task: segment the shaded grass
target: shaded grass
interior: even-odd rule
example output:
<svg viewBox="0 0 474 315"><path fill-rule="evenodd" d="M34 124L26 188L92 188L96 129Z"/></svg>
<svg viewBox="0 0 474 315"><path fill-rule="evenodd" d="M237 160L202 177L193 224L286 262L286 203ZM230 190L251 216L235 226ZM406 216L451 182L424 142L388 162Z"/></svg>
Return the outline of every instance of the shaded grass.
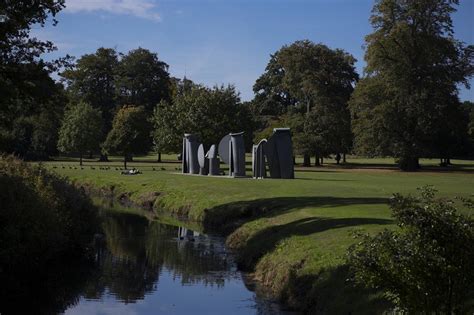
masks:
<svg viewBox="0 0 474 315"><path fill-rule="evenodd" d="M178 163L161 163L141 162L137 159L129 164L140 169L144 174L133 176L124 176L114 169L103 170L86 167L82 170L66 167L61 169L61 164L74 162L49 162L44 164L79 183L110 190L117 196L124 194L136 204L151 196L156 196L153 202L155 211L185 215L189 219L199 222L207 229L216 228L229 234L227 244L238 251L240 265L254 272L255 276L276 295L292 306L311 312L316 311L330 313L368 313L388 306L378 293L352 287L346 280L348 276L344 266L346 249L354 241L350 235L355 229L373 233L386 228L395 228L387 204L388 199L394 192L415 193L418 186L433 185L439 190L441 196L469 196L474 193L474 176L469 172L428 172L404 173L392 170L321 168L297 168L295 180L268 179L264 180L240 179L177 175ZM112 166L121 162L113 162L96 164ZM464 208L463 213L473 213Z"/></svg>

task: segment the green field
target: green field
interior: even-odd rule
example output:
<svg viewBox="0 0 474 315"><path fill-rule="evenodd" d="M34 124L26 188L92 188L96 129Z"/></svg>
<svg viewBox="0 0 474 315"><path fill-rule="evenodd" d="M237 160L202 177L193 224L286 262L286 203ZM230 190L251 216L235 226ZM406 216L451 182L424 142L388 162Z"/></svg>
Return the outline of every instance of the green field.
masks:
<svg viewBox="0 0 474 315"><path fill-rule="evenodd" d="M438 160L421 160L422 165L428 165L428 170L414 173L397 172L392 159L378 159L374 160L349 158L346 166L337 166L332 163L324 167L296 168L296 180L267 179L263 180L205 177L178 174L180 165L173 156L164 156L163 159L176 162L154 163L156 156L148 156L129 163L129 167L137 167L143 174L132 176L120 175L121 161L117 158L108 163L99 163L88 159L81 170L76 160L67 160L44 162L45 166L79 183L111 191L112 185L115 196L124 196L138 204L154 203L155 207L166 213L185 214L189 219L200 222L204 229L216 229L229 234L226 242L239 253L241 267L251 271L268 288L291 305L308 309L316 307L320 310L332 313L377 311L384 308L384 304L375 293L350 286L345 280L347 274L343 263L347 247L354 241L351 234L355 230L375 232L384 228L395 228L387 204L388 198L394 193L416 193L417 186L434 185L440 196L471 196L474 192L474 161L451 161L456 165L448 169L436 167ZM463 213L470 214L468 210L463 209Z"/></svg>

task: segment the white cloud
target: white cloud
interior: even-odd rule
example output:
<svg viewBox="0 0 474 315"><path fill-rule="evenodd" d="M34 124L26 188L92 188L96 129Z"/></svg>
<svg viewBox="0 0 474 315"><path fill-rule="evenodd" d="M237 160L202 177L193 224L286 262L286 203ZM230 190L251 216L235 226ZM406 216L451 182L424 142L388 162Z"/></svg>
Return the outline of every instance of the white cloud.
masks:
<svg viewBox="0 0 474 315"><path fill-rule="evenodd" d="M161 19L160 15L156 11L156 4L151 0L66 0L66 7L65 11L73 13L80 12L88 12L99 11L108 13L129 15L154 21L160 21Z"/></svg>

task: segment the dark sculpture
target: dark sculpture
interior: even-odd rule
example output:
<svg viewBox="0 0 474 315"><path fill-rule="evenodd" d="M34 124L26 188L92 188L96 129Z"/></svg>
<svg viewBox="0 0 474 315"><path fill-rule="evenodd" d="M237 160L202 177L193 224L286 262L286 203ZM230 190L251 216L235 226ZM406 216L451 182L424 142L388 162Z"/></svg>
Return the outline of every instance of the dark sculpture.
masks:
<svg viewBox="0 0 474 315"><path fill-rule="evenodd" d="M200 175L208 175L209 169L209 161L205 153L203 144L200 144L198 150L198 162L200 167L199 172Z"/></svg>
<svg viewBox="0 0 474 315"><path fill-rule="evenodd" d="M273 135L269 138L265 147L265 153L269 166L270 177L275 178L293 179L294 177L293 152L291 136L289 128L274 128Z"/></svg>
<svg viewBox="0 0 474 315"><path fill-rule="evenodd" d="M266 139L262 139L257 145L253 145L252 158L252 164L253 178L258 178L256 179L264 178L266 177L266 173L265 152L265 148L267 141Z"/></svg>
<svg viewBox="0 0 474 315"><path fill-rule="evenodd" d="M219 155L224 162L229 165L229 176L236 177L245 177L245 149L243 137L243 132L239 133L231 133L227 135L222 138L219 144Z"/></svg>
<svg viewBox="0 0 474 315"><path fill-rule="evenodd" d="M209 162L209 175L213 175L215 176L220 175L220 160L217 153L216 146L212 145L206 155L207 158Z"/></svg>
<svg viewBox="0 0 474 315"><path fill-rule="evenodd" d="M183 145L182 168L182 173L197 174L199 173L198 154L197 155L199 143L197 139L194 135L190 134L185 134L183 140Z"/></svg>
<svg viewBox="0 0 474 315"><path fill-rule="evenodd" d="M238 133L231 133L223 137L220 142L217 151L215 145L212 145L207 153L205 154L204 145L199 143L196 137L191 134L185 134L183 140L182 165L182 172L191 174L210 175L216 176L220 174L220 158L225 163L229 165L229 176L234 177L246 177L245 158L245 149L243 137L244 132ZM291 134L289 128L274 128L272 136L268 140L264 139L252 148L252 174L254 178L263 178L267 177L266 163L268 163L269 172L271 178L277 178L290 179L294 178L294 169L293 152Z"/></svg>

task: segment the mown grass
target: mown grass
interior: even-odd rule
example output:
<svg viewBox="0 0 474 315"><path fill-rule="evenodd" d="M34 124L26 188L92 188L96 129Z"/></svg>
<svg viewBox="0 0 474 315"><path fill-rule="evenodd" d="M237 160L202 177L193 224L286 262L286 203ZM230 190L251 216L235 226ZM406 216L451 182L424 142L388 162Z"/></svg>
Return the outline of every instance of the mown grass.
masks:
<svg viewBox="0 0 474 315"><path fill-rule="evenodd" d="M386 159L379 159L360 168L337 167L332 165L321 168L297 168L295 180L266 179L262 180L221 178L184 175L178 174L179 163L154 163L155 157L147 157L128 164L139 169L144 173L136 176L120 175L118 159L108 163L88 161L82 169L68 161L47 162L45 165L79 183L109 188L113 185L115 194L128 193L127 197L139 204L149 197L151 191L160 193L155 201L155 207L180 214L186 214L189 219L201 222L205 228L213 227L230 234L226 242L239 253L241 267L254 272L254 276L290 305L312 312L317 311L333 313L345 312L362 313L378 312L388 306L377 293L354 287L346 282L347 270L343 263L347 248L354 240L350 234L355 230L361 230L371 233L387 228L395 228L387 204L388 198L394 193L416 193L416 188L426 185L432 185L440 191L440 196L452 197L459 196L468 197L474 193L474 163L470 161L452 161L459 166L452 171L432 165L427 172L405 173L391 169L367 168L367 165L380 164L390 165ZM172 155L163 159L176 160ZM464 213L471 214L465 208Z"/></svg>

